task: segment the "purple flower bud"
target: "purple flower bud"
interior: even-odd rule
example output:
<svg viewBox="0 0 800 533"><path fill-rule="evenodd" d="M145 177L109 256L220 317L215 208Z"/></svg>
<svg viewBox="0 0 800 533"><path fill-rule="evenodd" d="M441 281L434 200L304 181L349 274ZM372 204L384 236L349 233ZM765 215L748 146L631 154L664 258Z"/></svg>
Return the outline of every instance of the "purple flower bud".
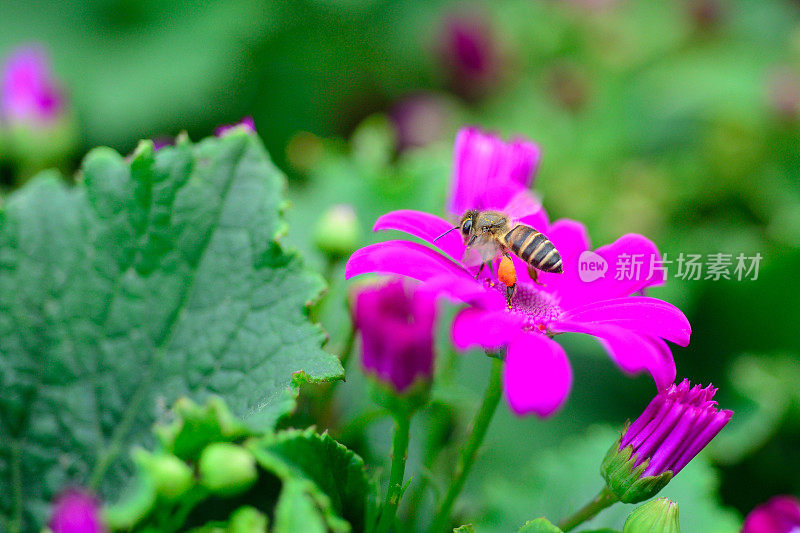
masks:
<svg viewBox="0 0 800 533"><path fill-rule="evenodd" d="M476 99L486 94L499 76L500 59L490 27L486 23L486 16L478 13L459 13L452 14L444 20L438 47L438 54L448 77L448 81L453 91L466 99Z"/></svg>
<svg viewBox="0 0 800 533"><path fill-rule="evenodd" d="M49 56L43 48L36 46L27 46L16 50L7 57L3 65L0 86L0 119L12 123L50 124L61 116L65 106L65 100L62 91L53 74Z"/></svg>
<svg viewBox="0 0 800 533"><path fill-rule="evenodd" d="M416 380L430 380L433 370L433 330L436 314L435 294L407 284L399 280L394 280L382 285L363 289L356 295L354 318L356 327L361 332L362 346L362 364L365 372L374 376L399 393L404 393Z"/></svg>
<svg viewBox="0 0 800 533"><path fill-rule="evenodd" d="M98 502L92 495L80 489L68 489L55 499L49 527L54 533L104 533L106 529L101 521Z"/></svg>
<svg viewBox="0 0 800 533"><path fill-rule="evenodd" d="M712 398L718 390L710 385L702 390L698 384L692 387L689 381L685 379L678 385L672 385L654 398L642 414L627 430L621 440L619 447L620 452L629 445L632 449L631 456L636 458L634 468L649 460L641 476L657 476L669 470L674 476L713 439L728 422L733 414L731 410L718 410Z"/></svg>
<svg viewBox="0 0 800 533"><path fill-rule="evenodd" d="M253 132L256 132L254 121L252 117L246 115L239 123L219 126L214 131L215 135L219 137L224 135L229 131L240 126L245 128Z"/></svg>
<svg viewBox="0 0 800 533"><path fill-rule="evenodd" d="M620 501L627 503L638 503L654 496L693 458L714 438L730 419L733 413L728 410L718 410L713 397L717 390L710 385L706 388L692 387L688 380L684 380L678 385L672 384L654 398L639 418L631 424L609 451L603 462L601 470L609 488Z"/></svg>
<svg viewBox="0 0 800 533"><path fill-rule="evenodd" d="M765 503L755 508L746 518L741 533L791 533L800 530L800 500L792 496L775 496Z"/></svg>

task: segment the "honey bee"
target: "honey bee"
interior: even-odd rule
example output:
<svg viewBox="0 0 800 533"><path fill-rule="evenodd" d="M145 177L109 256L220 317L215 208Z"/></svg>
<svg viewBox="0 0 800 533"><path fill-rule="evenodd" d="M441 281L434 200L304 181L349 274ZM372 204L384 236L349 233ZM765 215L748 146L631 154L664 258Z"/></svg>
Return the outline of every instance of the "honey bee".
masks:
<svg viewBox="0 0 800 533"><path fill-rule="evenodd" d="M502 254L508 260L501 262L500 280L507 286L507 302L509 306L516 289L516 274L508 271L511 264L509 251L527 263L530 277L536 282L538 270L551 273L562 273L562 259L556 248L542 233L525 224L513 224L509 216L501 212L488 210L483 211L469 210L461 218L459 224L441 235L436 239L458 228L467 247L464 258L465 263L472 261L471 255L477 251L479 264L477 277L486 265L492 270L492 261Z"/></svg>

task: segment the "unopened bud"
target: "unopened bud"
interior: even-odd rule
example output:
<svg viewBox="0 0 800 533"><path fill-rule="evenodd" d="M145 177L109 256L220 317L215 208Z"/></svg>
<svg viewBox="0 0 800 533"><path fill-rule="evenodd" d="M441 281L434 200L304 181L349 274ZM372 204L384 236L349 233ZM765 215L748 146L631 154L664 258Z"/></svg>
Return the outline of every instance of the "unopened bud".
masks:
<svg viewBox="0 0 800 533"><path fill-rule="evenodd" d="M654 398L642 414L623 433L620 438L610 449L601 466L601 471L610 490L624 503L637 503L653 497L709 443L729 421L733 413L728 410L719 410L713 398L717 390L710 385L704 389L697 385L692 387L688 380L684 380L678 385L672 385Z"/></svg>
<svg viewBox="0 0 800 533"><path fill-rule="evenodd" d="M677 504L666 498L660 498L651 501L635 509L628 517L623 528L623 533L679 533L680 530Z"/></svg>
<svg viewBox="0 0 800 533"><path fill-rule="evenodd" d="M267 529L267 517L256 508L249 506L244 506L235 511L231 516L227 530L228 533L266 533Z"/></svg>
<svg viewBox="0 0 800 533"><path fill-rule="evenodd" d="M360 240L360 231L357 218L354 210L350 205L340 204L332 207L325 212L317 224L314 236L316 246L331 259L337 260L348 256L358 247Z"/></svg>
<svg viewBox="0 0 800 533"><path fill-rule="evenodd" d="M223 496L230 496L238 494L247 490L254 484L258 476L255 459L251 452L236 444L219 442L208 445L202 452L199 462L199 472L202 485L214 493Z"/></svg>
<svg viewBox="0 0 800 533"><path fill-rule="evenodd" d="M99 510L99 503L91 494L81 489L69 489L55 499L49 524L50 530L54 533L104 533L106 528L102 521Z"/></svg>
<svg viewBox="0 0 800 533"><path fill-rule="evenodd" d="M157 492L168 499L177 499L188 491L194 484L194 477L192 469L183 461L174 455L162 453L158 454L151 454L143 450L135 451L135 457L145 471L150 474Z"/></svg>

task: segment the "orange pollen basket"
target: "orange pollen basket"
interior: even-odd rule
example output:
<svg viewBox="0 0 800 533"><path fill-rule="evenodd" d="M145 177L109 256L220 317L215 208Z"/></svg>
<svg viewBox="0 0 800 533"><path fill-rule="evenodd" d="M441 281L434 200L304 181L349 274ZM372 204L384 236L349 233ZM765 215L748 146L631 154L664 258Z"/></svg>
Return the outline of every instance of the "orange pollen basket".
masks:
<svg viewBox="0 0 800 533"><path fill-rule="evenodd" d="M498 277L501 282L508 287L515 285L517 281L516 272L512 261L508 256L504 256L501 261L498 268Z"/></svg>

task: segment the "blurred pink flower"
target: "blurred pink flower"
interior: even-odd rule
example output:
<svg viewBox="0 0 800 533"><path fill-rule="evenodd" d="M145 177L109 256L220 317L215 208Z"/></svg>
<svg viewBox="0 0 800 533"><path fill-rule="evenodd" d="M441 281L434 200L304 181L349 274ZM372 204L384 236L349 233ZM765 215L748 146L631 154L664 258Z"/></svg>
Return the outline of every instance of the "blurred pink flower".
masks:
<svg viewBox="0 0 800 533"><path fill-rule="evenodd" d="M773 497L765 503L752 510L745 520L741 533L797 533L800 529L800 500L794 496L782 495Z"/></svg>
<svg viewBox="0 0 800 533"><path fill-rule="evenodd" d="M450 88L457 94L469 100L477 99L485 95L496 82L499 76L501 60L491 28L487 22L487 17L484 13L470 12L459 12L448 15L442 23L437 48L438 55L446 74Z"/></svg>
<svg viewBox="0 0 800 533"><path fill-rule="evenodd" d="M53 73L49 56L43 47L35 45L18 48L7 57L3 65L0 86L0 119L12 123L23 123L44 124L52 122L61 116L65 107L65 97Z"/></svg>
<svg viewBox="0 0 800 533"><path fill-rule="evenodd" d="M106 531L100 517L99 503L93 496L81 489L69 489L56 498L53 508L49 526L53 533L102 533Z"/></svg>
<svg viewBox="0 0 800 533"><path fill-rule="evenodd" d="M461 260L467 247L456 231L433 240L453 226L448 221L431 214L408 210L391 212L377 219L373 230L399 230L428 242L432 247L401 240L378 243L356 251L346 264L346 278L370 272L408 276L469 306L457 314L452 330L453 341L460 350L476 345L492 351L506 346L504 380L505 396L514 413L549 416L565 402L572 384L571 370L563 349L552 338L559 333L576 332L596 336L619 367L632 374L648 370L662 391L675 381L675 363L664 339L682 345L689 344L690 326L682 311L658 299L631 295L664 281L660 270L630 279L605 277L586 284L578 277L578 257L591 247L585 227L577 222L563 219L551 225L539 202L526 191L539 160L539 148L521 139L508 144L496 137L469 128L461 131L456 140L453 187L449 204L452 213L460 215L466 209L498 209L546 234L562 255L563 274L539 272L538 283L520 278L511 308L506 307L505 288L492 274L485 272L476 278L477 267L465 265ZM659 257L654 243L639 235L629 234L594 252L609 264L615 264L620 255L631 254ZM517 272L526 272L527 266L515 256L514 261Z"/></svg>
<svg viewBox="0 0 800 533"><path fill-rule="evenodd" d="M402 150L412 147L421 147L439 139L443 136L447 120L447 109L442 97L427 93L421 93L405 97L394 105L389 112L389 116L394 126L397 138L398 149Z"/></svg>
<svg viewBox="0 0 800 533"><path fill-rule="evenodd" d="M800 77L791 68L783 67L774 71L768 80L767 90L768 92L768 102L777 117L786 121L793 121L797 119L800 114Z"/></svg>

